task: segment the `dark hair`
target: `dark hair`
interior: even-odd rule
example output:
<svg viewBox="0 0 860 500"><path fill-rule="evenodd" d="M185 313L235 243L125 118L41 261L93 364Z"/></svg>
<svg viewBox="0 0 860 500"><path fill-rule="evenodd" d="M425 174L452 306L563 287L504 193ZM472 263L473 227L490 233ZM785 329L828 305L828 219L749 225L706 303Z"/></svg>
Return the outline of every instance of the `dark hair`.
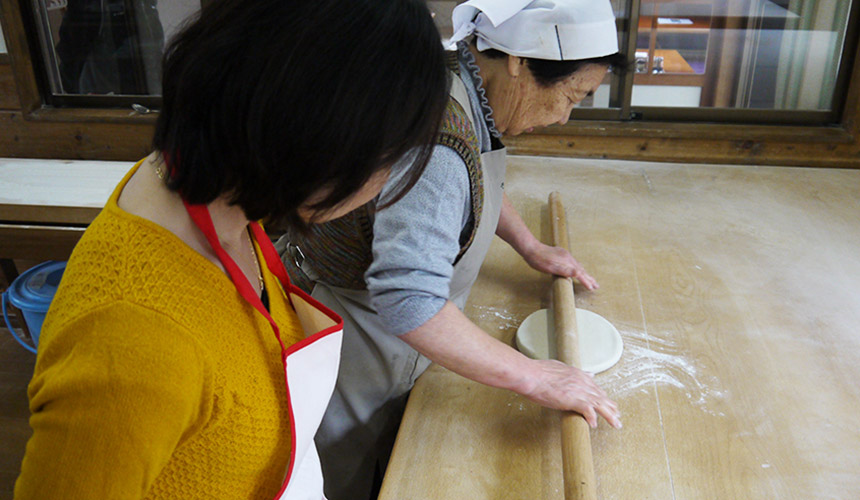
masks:
<svg viewBox="0 0 860 500"><path fill-rule="evenodd" d="M396 201L416 182L430 157L447 99L448 83L443 46L424 0L221 0L211 3L169 43L163 62L163 104L152 144L168 163L169 186L192 204L210 203L224 194L252 220L266 218L306 230L296 210L313 195L325 194L309 208L316 211L331 209L362 187L372 175L411 151L415 153L411 173L405 176L388 205Z"/></svg>
<svg viewBox="0 0 860 500"><path fill-rule="evenodd" d="M625 56L620 53L615 53L609 55L585 59L571 60L550 60L530 58L524 58L528 68L540 86L549 87L571 76L582 67L589 64L605 65L615 71L626 69L629 65ZM496 49L488 49L480 53L491 59L500 59L509 55Z"/></svg>

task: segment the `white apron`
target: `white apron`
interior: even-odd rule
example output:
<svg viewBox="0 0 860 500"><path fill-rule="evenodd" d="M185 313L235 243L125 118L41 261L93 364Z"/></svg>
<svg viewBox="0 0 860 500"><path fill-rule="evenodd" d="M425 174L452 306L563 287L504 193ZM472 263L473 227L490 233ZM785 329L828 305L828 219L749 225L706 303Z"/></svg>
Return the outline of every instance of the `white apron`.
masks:
<svg viewBox="0 0 860 500"><path fill-rule="evenodd" d="M204 234L230 276L241 295L269 321L281 348L292 433L291 456L280 491L274 500L324 500L322 471L318 454L313 440L324 414L336 382L343 334L343 322L338 315L290 283L285 269L269 238L259 224L251 222L250 226L268 268L279 280L295 311L306 335L305 339L287 348L281 342L279 329L243 273L222 247L219 241L206 206L185 204L191 218Z"/></svg>
<svg viewBox="0 0 860 500"><path fill-rule="evenodd" d="M429 366L430 361L395 336L387 333L370 303L369 293L365 290L351 290L317 282L311 295L330 307L344 319L343 355L336 388L316 439L327 481L326 493L333 500L363 500L373 495L374 475L378 483L386 466L409 392L417 379ZM455 265L449 289L449 299L462 310L495 234L502 205L506 158L505 148L481 154L484 185L484 198L482 214L471 245ZM472 108L465 87L460 78L454 78L450 94L465 110L473 124Z"/></svg>
<svg viewBox="0 0 860 500"><path fill-rule="evenodd" d="M343 322L337 315L299 289L291 285L290 299L305 332L307 338L287 349L284 356L285 380L291 420L292 441L291 458L281 491L275 498L282 500L324 500L322 471L314 439L336 383L343 335Z"/></svg>

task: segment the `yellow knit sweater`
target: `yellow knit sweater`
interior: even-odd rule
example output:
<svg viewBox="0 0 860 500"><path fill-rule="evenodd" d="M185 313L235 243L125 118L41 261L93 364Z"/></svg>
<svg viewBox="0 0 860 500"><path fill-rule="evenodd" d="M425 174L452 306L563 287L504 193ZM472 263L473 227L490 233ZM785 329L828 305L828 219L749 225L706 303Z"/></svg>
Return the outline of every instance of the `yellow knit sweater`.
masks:
<svg viewBox="0 0 860 500"><path fill-rule="evenodd" d="M117 197L137 166L123 180L74 251L43 326L35 372L29 388L32 430L14 497L18 499L270 499L279 491L290 459L290 424L279 345L267 320L241 298L229 277L167 230L118 208ZM262 265L273 317L278 324L286 347L304 337L294 312L280 291L277 279Z"/></svg>

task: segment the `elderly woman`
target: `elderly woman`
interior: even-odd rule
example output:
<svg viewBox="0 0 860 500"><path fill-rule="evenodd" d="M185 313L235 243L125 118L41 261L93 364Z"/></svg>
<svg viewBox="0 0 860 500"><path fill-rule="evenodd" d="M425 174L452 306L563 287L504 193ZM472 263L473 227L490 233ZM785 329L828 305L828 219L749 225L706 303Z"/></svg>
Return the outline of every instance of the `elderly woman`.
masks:
<svg viewBox="0 0 860 500"><path fill-rule="evenodd" d="M580 412L593 427L598 415L620 428L616 406L586 373L556 361L532 360L482 331L461 312L494 234L506 241L536 270L576 278L589 290L598 284L566 250L542 244L531 233L503 193L506 154L499 137L567 121L573 107L599 86L609 68L619 60L613 12L607 0L470 1L455 8L455 50L450 53L451 97L433 156L419 181L403 199L385 210L375 211L373 203L335 221L314 228L311 236L288 235L279 242L289 271L319 299L344 317L345 325L342 366L335 393L317 437L330 500L369 499L384 470L409 389L431 361L478 382L514 391L546 407Z"/></svg>
<svg viewBox="0 0 860 500"><path fill-rule="evenodd" d="M448 95L443 46L423 0L314 0L224 0L211 3L169 46L164 61L163 106L156 125L153 154L134 165L75 248L45 322L29 395L33 429L15 491L16 499L323 499L323 478L313 438L334 386L340 353L342 319L292 286L269 238L255 219L287 220L295 228L337 217L377 197L395 160L409 153L405 175L384 198L393 203L418 178L430 154Z"/></svg>

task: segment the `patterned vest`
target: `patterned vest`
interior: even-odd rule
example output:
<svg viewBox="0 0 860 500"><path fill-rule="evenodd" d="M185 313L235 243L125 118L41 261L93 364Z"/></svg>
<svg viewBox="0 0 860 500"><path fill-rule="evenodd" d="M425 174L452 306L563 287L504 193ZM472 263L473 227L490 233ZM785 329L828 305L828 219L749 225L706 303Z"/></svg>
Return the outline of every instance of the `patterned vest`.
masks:
<svg viewBox="0 0 860 500"><path fill-rule="evenodd" d="M309 234L290 234L290 243L298 247L306 259L303 267L310 268L320 281L338 287L357 290L366 289L364 274L372 262L373 218L376 207L376 199L342 217L322 224L313 225ZM452 148L465 163L470 183L471 213L469 225L461 232L461 246L457 260L464 254L471 244L482 213L484 191L478 139L468 115L462 106L450 97L443 118L437 144ZM313 287L313 283L296 265L292 256L284 253L283 258L292 282L309 292ZM449 52L448 57L448 69L452 73L451 78L459 78L459 65L456 52Z"/></svg>

